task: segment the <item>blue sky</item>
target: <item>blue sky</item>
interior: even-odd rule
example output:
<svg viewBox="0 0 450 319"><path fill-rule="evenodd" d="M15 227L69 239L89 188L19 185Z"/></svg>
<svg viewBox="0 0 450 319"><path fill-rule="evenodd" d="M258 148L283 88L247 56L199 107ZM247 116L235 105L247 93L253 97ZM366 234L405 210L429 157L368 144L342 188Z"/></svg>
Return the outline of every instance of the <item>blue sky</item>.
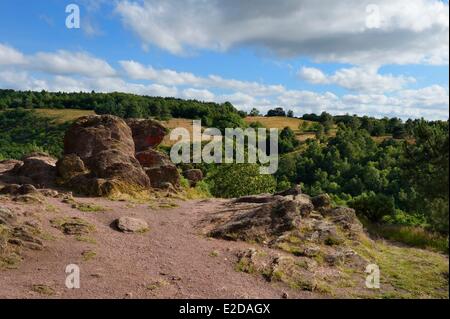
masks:
<svg viewBox="0 0 450 319"><path fill-rule="evenodd" d="M255 106L263 111L278 105L293 110L297 114L326 111L336 114L345 113L376 116L423 117L434 119L448 119L448 2L433 0L373 0L323 1L301 0L283 0L277 3L267 0L230 1L174 0L130 0L126 1L84 0L74 1L52 0L1 0L0 5L0 88L64 91L120 91L150 95L173 96L219 102L230 101L239 108L248 110ZM71 3L79 5L81 22L79 29L68 29L65 24L67 15L64 8Z"/></svg>

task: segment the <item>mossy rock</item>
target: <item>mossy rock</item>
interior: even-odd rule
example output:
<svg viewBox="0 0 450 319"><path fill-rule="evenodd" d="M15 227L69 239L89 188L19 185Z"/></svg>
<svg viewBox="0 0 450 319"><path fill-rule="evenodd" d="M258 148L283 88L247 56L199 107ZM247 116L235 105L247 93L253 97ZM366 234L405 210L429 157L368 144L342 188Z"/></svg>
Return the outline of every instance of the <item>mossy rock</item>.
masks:
<svg viewBox="0 0 450 319"><path fill-rule="evenodd" d="M51 220L52 226L60 230L67 235L85 235L90 233L94 231L95 227L91 224L84 220L80 218L74 217L68 217L64 218L56 218Z"/></svg>

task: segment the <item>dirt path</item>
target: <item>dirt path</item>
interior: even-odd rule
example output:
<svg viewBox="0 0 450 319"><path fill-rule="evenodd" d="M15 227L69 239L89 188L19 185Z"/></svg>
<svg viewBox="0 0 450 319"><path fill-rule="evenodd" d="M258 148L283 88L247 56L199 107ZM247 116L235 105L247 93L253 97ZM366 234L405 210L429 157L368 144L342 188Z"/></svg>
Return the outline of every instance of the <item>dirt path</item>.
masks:
<svg viewBox="0 0 450 319"><path fill-rule="evenodd" d="M253 246L247 243L216 240L203 236L195 226L206 215L219 209L223 202L219 200L201 201L177 201L175 208L150 208L148 204L132 204L125 202L115 202L104 199L76 198L77 202L91 203L106 208L105 212L82 212L54 198L47 198L45 205L20 204L2 200L2 205L23 213L32 215L39 219L41 228L55 239L44 241L45 247L43 251L24 250L24 260L17 269L0 271L0 298L257 298L281 298L286 291L290 298L318 298L315 294L290 290L284 286L272 284L259 277L235 271L236 251ZM89 236L94 242L79 241L73 236L66 236L50 225L51 218L70 216L80 217L96 226L96 231ZM143 219L150 225L150 231L142 234L125 234L111 228L111 224L117 217L126 216ZM68 264L78 264L81 272L81 289L67 289L65 285L66 276L65 269ZM34 291L33 285L44 285L54 291L49 295ZM87 251L96 254L87 261L82 253Z"/></svg>

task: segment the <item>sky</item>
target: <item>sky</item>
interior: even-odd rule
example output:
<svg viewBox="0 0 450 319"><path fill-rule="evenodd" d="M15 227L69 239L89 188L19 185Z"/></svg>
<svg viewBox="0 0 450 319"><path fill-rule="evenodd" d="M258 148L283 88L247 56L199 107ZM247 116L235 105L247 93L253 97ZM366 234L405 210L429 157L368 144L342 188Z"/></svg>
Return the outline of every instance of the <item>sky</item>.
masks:
<svg viewBox="0 0 450 319"><path fill-rule="evenodd" d="M296 116L308 113L354 114L381 117L420 118L448 120L449 114L449 1L433 0L245 0L36 0L0 0L0 87L22 90L124 92L146 95L175 97L222 103L228 101L240 109L248 111L255 107L263 112L278 106L293 110ZM74 27L74 12L65 10L70 3L79 6L80 28Z"/></svg>

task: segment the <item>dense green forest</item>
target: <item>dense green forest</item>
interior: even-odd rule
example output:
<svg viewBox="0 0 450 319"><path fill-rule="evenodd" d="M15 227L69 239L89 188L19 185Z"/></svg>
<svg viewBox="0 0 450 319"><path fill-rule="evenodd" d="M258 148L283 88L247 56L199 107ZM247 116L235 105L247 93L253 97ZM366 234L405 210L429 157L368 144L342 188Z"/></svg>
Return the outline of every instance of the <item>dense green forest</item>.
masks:
<svg viewBox="0 0 450 319"><path fill-rule="evenodd" d="M22 108L28 109L39 108L72 109L92 110L99 114L111 114L126 118L147 118L152 117L163 120L173 117L177 118L198 119L202 119L202 125L222 129L229 127L240 127L245 125L243 119L247 113L238 111L232 104L228 103L221 104L201 102L194 100L185 100L174 98L153 97L122 93L97 93L93 92L89 93L63 93L59 92L55 93L43 91L39 92L6 90L0 90L0 110Z"/></svg>
<svg viewBox="0 0 450 319"><path fill-rule="evenodd" d="M397 118L378 119L351 115L333 116L323 113L303 115L302 119L314 122L316 137L300 143L291 129L285 128L280 132L279 147L281 155L279 170L274 176L256 177L256 167L249 164L232 164L218 169L213 165L195 165L203 170L213 196L230 197L285 189L295 184L302 184L306 193L316 195L325 192L331 194L335 202L354 207L370 221L380 224L419 226L448 235L449 209L448 205L449 177L449 121L409 120L405 122ZM221 128L230 127L247 127L243 119L247 114L238 110L229 103L218 104L167 98L139 96L128 94L23 92L0 90L0 160L6 158L18 158L34 150L43 150L55 156L61 155L64 132L69 123L61 124L36 114L28 109L41 108L76 109L93 110L99 114L112 114L124 117L155 117L160 119L177 118L202 119L204 125ZM269 111L268 115L293 116L292 112L282 112L278 109ZM387 135L393 138L378 140L374 137ZM260 115L253 109L250 116Z"/></svg>

